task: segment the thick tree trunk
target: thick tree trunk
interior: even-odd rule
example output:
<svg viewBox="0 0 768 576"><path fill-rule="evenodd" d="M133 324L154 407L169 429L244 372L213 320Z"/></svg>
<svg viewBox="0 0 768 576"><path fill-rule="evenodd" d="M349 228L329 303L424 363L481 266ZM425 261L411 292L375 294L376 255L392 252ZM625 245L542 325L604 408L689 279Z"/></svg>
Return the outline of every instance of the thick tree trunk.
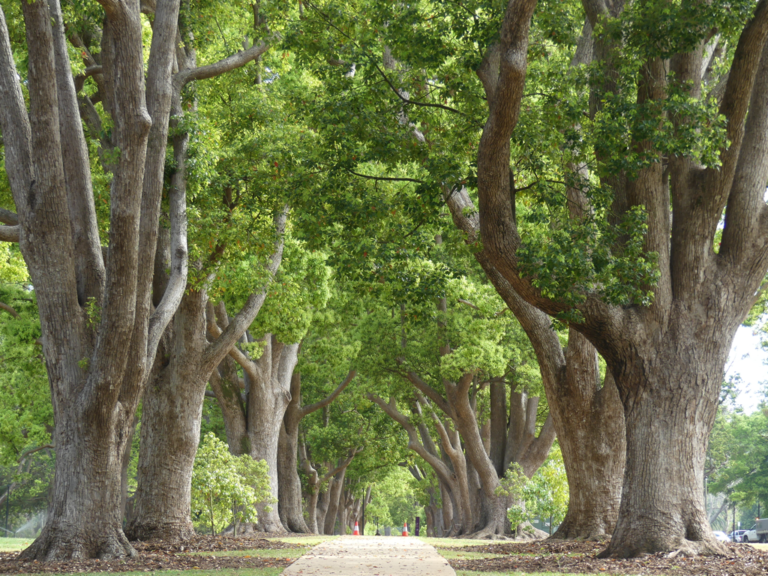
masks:
<svg viewBox="0 0 768 576"><path fill-rule="evenodd" d="M290 382L297 360L299 344L280 344L272 334L266 334L267 345L261 358L253 364L255 369L249 374L251 381L248 396L248 437L250 445L250 454L254 459L266 461L269 468L270 487L273 501L269 503L262 503L257 506L258 513L257 530L265 532L281 532L285 530L280 520L278 509L279 488L278 469L278 444L285 411L291 399Z"/></svg>
<svg viewBox="0 0 768 576"><path fill-rule="evenodd" d="M298 426L293 430L288 430L285 421L280 429L278 445L278 467L279 489L278 493L280 518L284 526L290 531L300 533L307 533L311 531L305 521L303 515L301 482L297 470Z"/></svg>
<svg viewBox="0 0 768 576"><path fill-rule="evenodd" d="M331 480L327 489L324 491L318 493L316 508L316 516L315 521L317 525L317 531L314 533L321 534L328 534L325 530L325 521L330 503L330 496L331 488L333 484L333 480Z"/></svg>
<svg viewBox="0 0 768 576"><path fill-rule="evenodd" d="M324 534L332 535L334 532L342 496L346 471L344 467L334 478L329 490L329 502L324 521Z"/></svg>
<svg viewBox="0 0 768 576"><path fill-rule="evenodd" d="M120 440L129 434L129 427L118 430L113 421L105 424L80 412L80 407L76 406L75 410L59 412L54 437L56 452L56 471L53 488L52 507L49 511L49 519L40 535L33 544L21 553L20 558L49 561L61 558L81 559L88 558L113 558L136 554L122 531L122 518L120 512L121 486L120 475L123 444Z"/></svg>
<svg viewBox="0 0 768 576"><path fill-rule="evenodd" d="M597 387L599 372L596 350L584 337L571 329L565 357L566 362L565 381L555 392L556 398L551 399L549 405L559 431L559 440L569 484L569 504L566 516L552 537L556 539L587 539L600 537L613 532L619 509L626 451L623 409L617 388L609 371L601 388Z"/></svg>
<svg viewBox="0 0 768 576"><path fill-rule="evenodd" d="M188 540L195 533L190 519L192 470L199 440L203 401L207 378L201 371L200 361L207 342L205 336L205 307L207 298L203 292L187 292L174 319L168 364L148 386L143 405L137 493L135 497L133 518L126 528L126 534L133 540L161 539L168 541Z"/></svg>
<svg viewBox="0 0 768 576"><path fill-rule="evenodd" d="M601 557L634 557L646 552L682 550L686 554L726 553L725 546L713 537L706 514L703 486L705 456L709 434L716 412L724 365L736 327L718 326L718 338L708 338L706 347L699 345L694 336L695 321L678 317L663 341L647 347L645 358L627 357L621 365L612 365L613 373L623 399L626 423L627 461L618 520L611 542Z"/></svg>

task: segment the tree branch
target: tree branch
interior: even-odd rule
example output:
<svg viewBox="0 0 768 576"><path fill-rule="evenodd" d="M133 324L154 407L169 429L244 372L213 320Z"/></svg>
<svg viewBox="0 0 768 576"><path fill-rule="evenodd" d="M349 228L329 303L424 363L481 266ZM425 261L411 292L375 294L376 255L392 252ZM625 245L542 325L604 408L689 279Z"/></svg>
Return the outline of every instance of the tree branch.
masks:
<svg viewBox="0 0 768 576"><path fill-rule="evenodd" d="M0 302L0 310L3 310L10 314L13 317L18 319L19 315L14 308L9 305L2 302Z"/></svg>
<svg viewBox="0 0 768 576"><path fill-rule="evenodd" d="M8 31L3 10L0 7L0 100L3 104L0 108L0 129L3 135L4 143L5 165L11 188L18 211L23 212L27 206L27 197L32 183L31 138L31 130L28 116L10 44ZM19 223L8 222L4 219L3 222L14 225Z"/></svg>
<svg viewBox="0 0 768 576"><path fill-rule="evenodd" d="M344 381L328 396L323 400L301 408L301 416L302 418L307 415L332 403L351 382L356 376L357 372L353 369L348 374Z"/></svg>
<svg viewBox="0 0 768 576"><path fill-rule="evenodd" d="M729 189L740 151L744 132L744 121L746 117L762 53L762 49L768 34L768 0L760 0L755 9L754 16L741 33L727 81L720 111L728 120L726 138L731 145L721 153L722 166L710 169L710 173L716 172L722 174L721 194L725 194L725 190Z"/></svg>
<svg viewBox="0 0 768 576"><path fill-rule="evenodd" d="M7 242L11 242L18 243L20 240L20 225L12 226L4 226L0 225L0 241Z"/></svg>
<svg viewBox="0 0 768 576"><path fill-rule="evenodd" d="M372 62L374 67L382 77L386 83L397 96L406 104L422 107L441 109L464 116L467 116L464 113L454 108L440 104L421 102L411 100L403 95L392 83L384 71L374 62Z"/></svg>
<svg viewBox="0 0 768 576"><path fill-rule="evenodd" d="M235 69L241 67L250 62L257 59L271 47L262 41L247 50L241 51L219 61L209 65L183 70L174 75L173 82L182 87L190 81L208 79L222 74Z"/></svg>
<svg viewBox="0 0 768 576"><path fill-rule="evenodd" d="M406 182L423 183L423 181L417 179L402 177L380 177L367 175L358 173L348 169L346 169L347 172L353 175L366 179L377 181L395 181Z"/></svg>
<svg viewBox="0 0 768 576"><path fill-rule="evenodd" d="M759 250L754 250L755 246L765 242L761 227L761 217L768 209L765 202L766 184L768 180L768 96L768 41L763 48L759 69L752 93L743 141L743 146L735 171L734 178L726 208L725 227L719 256L724 260L729 260L740 264L759 256ZM755 266L748 266L753 270Z"/></svg>
<svg viewBox="0 0 768 576"><path fill-rule="evenodd" d="M10 226L15 226L19 224L19 219L17 214L11 211L1 208L0 209L0 222L1 222Z"/></svg>
<svg viewBox="0 0 768 576"><path fill-rule="evenodd" d="M258 291L251 294L239 313L235 316L226 328L207 348L204 353L201 365L210 371L212 367L218 364L247 329L256 317L266 298L268 289L274 279L281 262L283 253L285 228L289 209L285 207L280 213L275 216L275 230L277 238L274 252L271 257L271 261L267 269L269 277L265 286Z"/></svg>
<svg viewBox="0 0 768 576"><path fill-rule="evenodd" d="M408 371L406 378L419 390L439 407L447 415L451 416L453 413L448 403L443 396L422 380L413 371Z"/></svg>

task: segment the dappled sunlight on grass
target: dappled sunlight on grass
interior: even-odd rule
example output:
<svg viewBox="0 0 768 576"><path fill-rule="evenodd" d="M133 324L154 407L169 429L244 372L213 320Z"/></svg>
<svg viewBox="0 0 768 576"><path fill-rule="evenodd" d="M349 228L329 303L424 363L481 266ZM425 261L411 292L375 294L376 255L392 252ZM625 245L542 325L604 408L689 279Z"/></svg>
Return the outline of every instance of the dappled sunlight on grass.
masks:
<svg viewBox="0 0 768 576"><path fill-rule="evenodd" d="M0 538L0 552L9 552L20 551L28 547L35 539L23 538Z"/></svg>

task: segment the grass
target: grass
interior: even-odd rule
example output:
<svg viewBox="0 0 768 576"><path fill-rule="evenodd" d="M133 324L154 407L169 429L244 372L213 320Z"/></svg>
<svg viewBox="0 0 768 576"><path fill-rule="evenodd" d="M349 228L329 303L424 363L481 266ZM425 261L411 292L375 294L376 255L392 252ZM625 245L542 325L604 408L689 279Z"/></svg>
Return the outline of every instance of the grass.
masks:
<svg viewBox="0 0 768 576"><path fill-rule="evenodd" d="M420 536L419 539L428 544L437 547L455 547L476 546L480 546L494 543L496 541L488 540L459 539L449 538L442 538L424 537Z"/></svg>
<svg viewBox="0 0 768 576"><path fill-rule="evenodd" d="M759 550L764 551L768 551L768 544L764 544L754 543L755 544L750 544L750 545Z"/></svg>
<svg viewBox="0 0 768 576"><path fill-rule="evenodd" d="M300 548L276 549L263 549L241 550L190 553L190 555L201 556L230 557L245 557L268 558L298 558L308 552L311 547L302 547Z"/></svg>
<svg viewBox="0 0 768 576"><path fill-rule="evenodd" d="M20 551L28 547L32 543L34 539L20 538L0 538L0 552L13 552Z"/></svg>
<svg viewBox="0 0 768 576"><path fill-rule="evenodd" d="M215 570L216 576L279 576L283 573L283 568L277 567L270 567L268 568L228 569L219 569ZM162 576L209 576L212 570L177 570L163 571L165 570L147 572L139 571L132 572L110 573L110 576L154 576L157 574L162 574ZM79 574L76 576L105 576L104 572L98 573L85 573ZM15 576L58 576L54 573L44 573L46 574L26 575L21 574ZM65 576L73 576L69 574Z"/></svg>
<svg viewBox="0 0 768 576"><path fill-rule="evenodd" d="M446 559L462 559L466 560L483 559L489 559L494 558L505 557L508 555L498 554L477 552L463 551L455 548L453 549L439 549L438 553Z"/></svg>
<svg viewBox="0 0 768 576"><path fill-rule="evenodd" d="M329 535L312 535L310 536L266 538L270 541L286 542L285 543L302 545L307 546L314 546L321 543L339 538L339 536Z"/></svg>

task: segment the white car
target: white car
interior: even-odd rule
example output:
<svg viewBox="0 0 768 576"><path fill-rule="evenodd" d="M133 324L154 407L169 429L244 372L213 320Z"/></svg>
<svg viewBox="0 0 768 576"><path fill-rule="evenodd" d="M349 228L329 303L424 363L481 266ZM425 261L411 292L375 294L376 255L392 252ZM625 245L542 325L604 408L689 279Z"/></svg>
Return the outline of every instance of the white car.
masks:
<svg viewBox="0 0 768 576"><path fill-rule="evenodd" d="M742 542L750 543L751 542L757 543L760 539L756 531L756 525L753 525L750 529L744 532L742 536Z"/></svg>
<svg viewBox="0 0 768 576"><path fill-rule="evenodd" d="M713 534L718 541L724 541L726 542L730 540L728 536L728 535L721 531L713 531Z"/></svg>

